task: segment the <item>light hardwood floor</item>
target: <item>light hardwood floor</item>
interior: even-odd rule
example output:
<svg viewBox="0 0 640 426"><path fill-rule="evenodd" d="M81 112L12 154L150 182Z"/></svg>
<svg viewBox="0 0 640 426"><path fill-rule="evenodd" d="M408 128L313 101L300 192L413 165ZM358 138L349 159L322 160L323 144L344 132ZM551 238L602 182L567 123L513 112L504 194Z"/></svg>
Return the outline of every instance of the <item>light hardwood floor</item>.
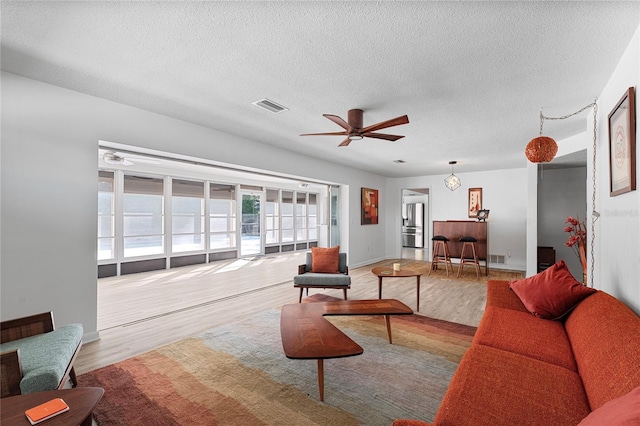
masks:
<svg viewBox="0 0 640 426"><path fill-rule="evenodd" d="M238 259L98 280L98 326L100 340L84 345L75 364L76 372L79 374L129 358L216 326L241 319L271 308L278 308L287 303L297 303L299 290L292 287L298 264L304 263L305 251L259 257L252 260ZM486 284L473 280L440 279L434 275L421 276L420 315L476 326L483 314L486 297ZM352 286L348 293L349 299L374 299L378 297L377 277L371 273L372 267L389 266L396 262L406 265L417 260L391 259L358 268L350 268ZM414 309L416 305L416 286L414 278L384 278L383 297L398 299ZM342 290L311 289L309 293L319 292L341 298Z"/></svg>

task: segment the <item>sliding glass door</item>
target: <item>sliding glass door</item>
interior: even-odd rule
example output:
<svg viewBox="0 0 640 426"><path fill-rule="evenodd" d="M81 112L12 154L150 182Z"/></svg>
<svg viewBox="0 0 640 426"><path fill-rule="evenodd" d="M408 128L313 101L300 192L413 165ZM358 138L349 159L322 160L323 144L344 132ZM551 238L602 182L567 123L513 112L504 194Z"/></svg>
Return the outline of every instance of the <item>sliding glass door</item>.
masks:
<svg viewBox="0 0 640 426"><path fill-rule="evenodd" d="M241 233L240 256L244 256L261 255L263 250L262 237L262 223L261 208L263 200L263 193L251 191L241 191Z"/></svg>

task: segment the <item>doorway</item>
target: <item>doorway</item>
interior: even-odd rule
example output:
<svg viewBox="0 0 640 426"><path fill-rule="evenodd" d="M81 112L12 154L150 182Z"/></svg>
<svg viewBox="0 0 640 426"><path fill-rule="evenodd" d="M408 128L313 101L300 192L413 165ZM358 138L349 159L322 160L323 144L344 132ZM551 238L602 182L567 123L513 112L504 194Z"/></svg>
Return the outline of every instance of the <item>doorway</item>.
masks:
<svg viewBox="0 0 640 426"><path fill-rule="evenodd" d="M240 217L241 222L240 257L251 256L257 256L262 254L262 223L261 208L263 200L263 193L254 191L241 191L241 213Z"/></svg>
<svg viewBox="0 0 640 426"><path fill-rule="evenodd" d="M402 189L401 194L402 199L401 204L401 227L400 231L401 239L401 258L405 259L425 261L429 260L430 233L429 206L429 188L410 188L408 189Z"/></svg>

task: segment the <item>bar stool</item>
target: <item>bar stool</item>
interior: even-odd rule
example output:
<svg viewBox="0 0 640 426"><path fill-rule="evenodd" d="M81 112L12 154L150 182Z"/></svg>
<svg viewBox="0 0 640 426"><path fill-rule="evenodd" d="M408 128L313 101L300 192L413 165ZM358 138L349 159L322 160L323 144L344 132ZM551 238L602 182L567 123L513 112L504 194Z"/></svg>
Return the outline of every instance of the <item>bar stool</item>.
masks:
<svg viewBox="0 0 640 426"><path fill-rule="evenodd" d="M458 241L463 242L462 250L461 250L459 267L457 275L458 279L462 272L463 268L465 264L471 264L475 265L477 278L478 280L480 277L480 268L479 261L477 255L476 248L477 239L473 237L469 236L464 236ZM465 252L470 251L466 258L465 256Z"/></svg>
<svg viewBox="0 0 640 426"><path fill-rule="evenodd" d="M444 263L447 274L449 277L449 267L451 267L451 271L453 274L453 268L450 257L450 254L447 242L450 240L446 237L441 235L437 235L432 238L433 243L433 251L431 267L429 271L429 276L432 270L437 269L437 263Z"/></svg>

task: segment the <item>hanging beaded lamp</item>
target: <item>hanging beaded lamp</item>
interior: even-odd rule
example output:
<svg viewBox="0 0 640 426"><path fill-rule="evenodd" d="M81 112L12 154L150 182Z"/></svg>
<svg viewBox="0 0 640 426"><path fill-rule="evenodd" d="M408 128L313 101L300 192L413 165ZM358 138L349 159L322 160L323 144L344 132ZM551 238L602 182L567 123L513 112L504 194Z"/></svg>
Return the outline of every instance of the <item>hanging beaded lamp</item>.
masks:
<svg viewBox="0 0 640 426"><path fill-rule="evenodd" d="M540 112L540 135L529 142L525 149L525 154L528 160L533 163L542 163L551 162L554 158L558 150L558 146L555 140L549 137L542 135L542 132L544 117L541 110Z"/></svg>

